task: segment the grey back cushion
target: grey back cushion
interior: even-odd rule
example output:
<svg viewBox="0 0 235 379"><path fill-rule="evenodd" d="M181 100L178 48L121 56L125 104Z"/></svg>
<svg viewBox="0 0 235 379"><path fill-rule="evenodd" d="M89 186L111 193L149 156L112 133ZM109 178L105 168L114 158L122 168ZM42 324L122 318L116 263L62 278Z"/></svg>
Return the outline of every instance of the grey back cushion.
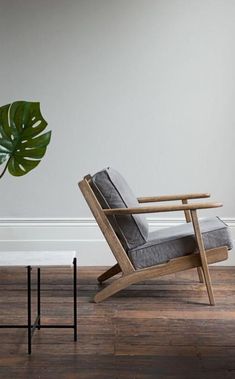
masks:
<svg viewBox="0 0 235 379"><path fill-rule="evenodd" d="M107 168L97 173L92 177L93 189L100 203L103 208L120 208L135 207L139 206L137 199L127 183L120 173L111 168ZM144 215L117 215L110 217L110 221L125 250L132 249L145 243L148 238L148 225Z"/></svg>

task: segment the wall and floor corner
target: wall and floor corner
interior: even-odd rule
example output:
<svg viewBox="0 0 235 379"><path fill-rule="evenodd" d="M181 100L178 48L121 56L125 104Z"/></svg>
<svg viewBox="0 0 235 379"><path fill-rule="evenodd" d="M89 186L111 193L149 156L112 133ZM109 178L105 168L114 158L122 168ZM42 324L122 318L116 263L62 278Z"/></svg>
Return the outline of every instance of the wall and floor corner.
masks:
<svg viewBox="0 0 235 379"><path fill-rule="evenodd" d="M77 187L77 181L87 173L92 173L108 165L118 169L127 178L138 196L190 192L212 192L214 200L223 201L224 207L215 211L201 213L202 216L218 214L230 225L235 240L235 181L233 177L235 166L234 132L235 118L234 108L235 92L234 70L235 64L235 2L227 0L110 0L67 0L19 0L0 0L0 36L1 60L0 65L1 105L20 99L40 101L42 110L53 132L53 138L46 156L37 169L27 176L20 178L14 178L6 175L0 183L1 204L0 221L0 249L11 250L78 248L82 265L110 264L112 259ZM163 215L149 221L152 229L179 223L182 215ZM232 255L228 264L234 264L235 260Z"/></svg>

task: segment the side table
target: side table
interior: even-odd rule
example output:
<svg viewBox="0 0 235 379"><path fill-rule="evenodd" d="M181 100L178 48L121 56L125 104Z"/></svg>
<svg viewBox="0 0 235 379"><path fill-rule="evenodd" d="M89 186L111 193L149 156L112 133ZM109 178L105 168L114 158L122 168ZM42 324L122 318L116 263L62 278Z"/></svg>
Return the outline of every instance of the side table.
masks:
<svg viewBox="0 0 235 379"><path fill-rule="evenodd" d="M32 339L35 329L39 330L42 328L72 328L74 331L74 341L77 341L77 260L75 251L29 251L25 252L21 251L15 252L0 252L0 267L22 267L26 268L27 276L27 324L4 324L0 325L0 328L27 328L28 334L28 354L31 354L32 350ZM41 267L67 267L73 267L73 324L41 324ZM37 314L34 322L32 324L32 320L31 281L31 272L33 268L37 268Z"/></svg>

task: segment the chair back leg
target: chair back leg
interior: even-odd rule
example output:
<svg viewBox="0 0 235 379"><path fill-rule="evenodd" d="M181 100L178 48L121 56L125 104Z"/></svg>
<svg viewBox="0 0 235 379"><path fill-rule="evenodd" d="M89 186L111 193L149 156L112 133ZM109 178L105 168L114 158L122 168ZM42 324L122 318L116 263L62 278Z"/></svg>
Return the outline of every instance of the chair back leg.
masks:
<svg viewBox="0 0 235 379"><path fill-rule="evenodd" d="M116 264L115 265L111 267L97 278L97 280L101 283L110 278L121 272L121 269L118 263Z"/></svg>

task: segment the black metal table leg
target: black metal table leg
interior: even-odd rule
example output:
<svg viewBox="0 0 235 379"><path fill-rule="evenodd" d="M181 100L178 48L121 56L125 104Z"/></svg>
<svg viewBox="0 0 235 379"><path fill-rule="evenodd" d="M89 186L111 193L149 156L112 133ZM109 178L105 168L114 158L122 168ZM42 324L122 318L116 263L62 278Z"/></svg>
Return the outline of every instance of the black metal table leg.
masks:
<svg viewBox="0 0 235 379"><path fill-rule="evenodd" d="M74 328L74 341L77 341L77 260L78 259L74 258L73 263L73 304L74 302L73 309L73 323L69 324L45 324L47 325L42 324L40 319L41 315L41 293L40 295L41 287L41 275L40 268L37 268L37 315L35 320L32 324L32 311L31 276L32 266L26 266L27 272L27 317L28 315L27 323L23 324L0 324L0 328L27 328L28 336L28 354L30 355L32 351L32 339L34 332L37 328L39 330L42 328Z"/></svg>
<svg viewBox="0 0 235 379"><path fill-rule="evenodd" d="M73 265L74 266L73 269L73 284L74 302L74 341L77 341L77 260L78 259L74 258Z"/></svg>
<svg viewBox="0 0 235 379"><path fill-rule="evenodd" d="M40 330L40 321L41 309L40 292L40 268L38 268L37 271L37 314L38 318L37 329Z"/></svg>
<svg viewBox="0 0 235 379"><path fill-rule="evenodd" d="M27 295L28 305L27 303L28 309L28 322L27 326L28 332L28 354L31 354L31 266L27 266Z"/></svg>

